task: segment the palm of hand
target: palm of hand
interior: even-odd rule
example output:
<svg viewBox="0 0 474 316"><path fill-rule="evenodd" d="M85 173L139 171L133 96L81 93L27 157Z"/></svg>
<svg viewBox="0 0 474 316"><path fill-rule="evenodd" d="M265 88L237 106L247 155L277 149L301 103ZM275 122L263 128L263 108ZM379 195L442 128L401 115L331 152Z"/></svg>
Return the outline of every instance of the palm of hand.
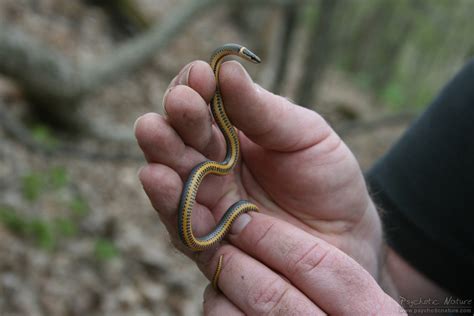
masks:
<svg viewBox="0 0 474 316"><path fill-rule="evenodd" d="M375 240L380 233L379 221L369 198L361 172L356 160L348 148L332 130L324 122L309 146L299 147L297 143L286 151L268 150L255 143L241 133L242 160L235 170L234 175L226 180L221 193L223 204L227 205L239 199L248 199L259 206L261 212L277 217L335 245L358 261L373 275L377 272L376 256L379 251L379 242ZM314 115L315 122L322 119L316 113L309 111L308 115ZM224 211L216 209L213 214L220 214ZM362 245L355 245L354 240L360 241ZM311 132L300 131L302 134Z"/></svg>

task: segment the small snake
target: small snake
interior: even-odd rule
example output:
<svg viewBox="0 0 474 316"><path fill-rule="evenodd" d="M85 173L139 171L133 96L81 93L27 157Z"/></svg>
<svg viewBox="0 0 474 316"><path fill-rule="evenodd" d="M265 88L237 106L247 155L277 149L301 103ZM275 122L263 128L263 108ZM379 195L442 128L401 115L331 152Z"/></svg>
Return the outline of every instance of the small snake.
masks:
<svg viewBox="0 0 474 316"><path fill-rule="evenodd" d="M238 161L240 150L240 146L238 136L225 111L223 102L219 87L219 71L224 58L229 55L235 55L254 63L260 63L260 58L248 49L238 44L225 44L214 51L210 60L210 65L214 73L217 85L215 93L210 104L212 114L217 125L223 134L226 142L226 154L225 159L221 162L207 160L198 164L192 169L184 186L179 205L178 226L179 237L186 247L193 251L202 251L211 247L224 238L231 226L238 216L245 212L252 211L258 211L257 206L245 200L240 200L229 207L216 226L211 232L201 237L196 237L193 233L191 220L193 207L199 186L207 174L213 174L222 176L230 173ZM217 267L212 280L213 287L217 290L217 285L222 266L223 256L219 256Z"/></svg>

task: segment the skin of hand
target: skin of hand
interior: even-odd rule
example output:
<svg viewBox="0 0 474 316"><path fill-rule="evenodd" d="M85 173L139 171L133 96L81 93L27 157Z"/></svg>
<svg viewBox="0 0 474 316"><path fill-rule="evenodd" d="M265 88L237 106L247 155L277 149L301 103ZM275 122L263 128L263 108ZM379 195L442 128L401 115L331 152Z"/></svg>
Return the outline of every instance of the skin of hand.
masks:
<svg viewBox="0 0 474 316"><path fill-rule="evenodd" d="M237 62L225 62L221 68L219 82L227 114L238 131L241 144L241 160L232 173L224 177L208 176L200 186L193 211L192 219L194 232L198 236L209 231L229 206L240 199L246 199L256 204L261 212L241 215L234 224L228 237L229 244L199 253L192 253L180 243L177 233L177 210L181 191L191 169L206 158L222 162L226 150L224 138L212 119L208 106L216 87L215 78L208 63L196 61L187 65L172 81L163 99L165 115L149 113L138 118L135 124L136 139L149 163L138 172L145 191L169 232L174 245L193 259L208 278L212 277L218 257L224 253L223 269L219 281L220 294L211 289L206 289L204 307L207 314L219 314L223 311L237 314L284 313L377 314L383 311L399 314L401 309L378 285L376 280L380 281L382 236L379 216L368 194L360 168L355 158L341 139L317 113L294 104L285 98L272 94L254 83L243 67Z"/></svg>

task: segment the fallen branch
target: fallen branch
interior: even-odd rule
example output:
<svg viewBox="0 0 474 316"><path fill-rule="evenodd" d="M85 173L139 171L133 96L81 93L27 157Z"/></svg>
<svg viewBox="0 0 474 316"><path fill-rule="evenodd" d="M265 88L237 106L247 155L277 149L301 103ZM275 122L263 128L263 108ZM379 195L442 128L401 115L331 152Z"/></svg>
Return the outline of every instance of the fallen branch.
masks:
<svg viewBox="0 0 474 316"><path fill-rule="evenodd" d="M129 152L129 145L127 149L119 150L115 149L111 151L104 150L104 146L97 142L94 150L81 148L75 141L72 145L70 142L60 141L53 146L48 146L36 140L28 128L18 119L13 115L9 114L4 104L0 103L0 126L7 136L8 136L27 150L33 153L48 157L69 157L77 159L94 160L121 161L127 160L136 161L143 161L143 156L139 154L133 154Z"/></svg>
<svg viewBox="0 0 474 316"><path fill-rule="evenodd" d="M34 100L41 109L49 114L56 115L58 120L63 119L67 121L76 108L77 103L80 99L81 84L77 77L76 72L71 62L62 55L57 52L50 49L40 42L11 27L0 24L0 72L12 78L21 86L28 98Z"/></svg>
<svg viewBox="0 0 474 316"><path fill-rule="evenodd" d="M174 13L170 14L163 24L156 25L139 37L133 39L117 49L113 54L93 63L89 66L77 67L60 53L46 46L42 43L13 28L6 25L0 25L0 72L16 80L24 90L29 99L33 101L38 110L56 123L75 130L83 130L88 129L86 123L77 116L75 112L83 97L97 91L107 84L131 72L144 64L163 47L186 25L192 21L191 17L213 4L217 3L217 0L198 0L176 9Z"/></svg>
<svg viewBox="0 0 474 316"><path fill-rule="evenodd" d="M108 55L89 65L76 65L60 53L31 37L5 24L0 24L0 72L15 80L21 86L37 112L47 119L58 125L77 131L90 132L95 130L88 125L87 120L80 117L77 110L83 98L101 89L105 85L117 80L134 71L145 64L179 34L181 30L191 22L195 16L214 6L224 4L235 0L222 1L214 0L197 0L187 3L177 8L166 17L163 23L155 25L140 36L136 37L114 50L112 54ZM271 3L284 4L293 2L289 0L255 0L246 2L250 5L259 5Z"/></svg>
<svg viewBox="0 0 474 316"><path fill-rule="evenodd" d="M131 40L121 47L116 50L112 56L108 56L97 62L87 67L83 73L82 81L83 91L88 93L96 91L104 85L124 76L132 72L145 64L155 55L169 43L169 41L176 37L180 31L198 15L211 7L228 3L233 2L239 3L246 2L250 5L259 5L272 4L287 5L290 3L302 3L306 1L276 0L262 0L244 1L230 0L226 1L210 0L197 0L186 4L174 10L162 24L156 25L142 35Z"/></svg>
<svg viewBox="0 0 474 316"><path fill-rule="evenodd" d="M166 46L189 22L193 21L192 17L200 13L205 9L217 3L217 0L197 0L190 4L184 5L178 8L171 14L167 18L162 24L156 25L142 35L131 40L121 47L115 50L112 56L107 56L89 66L85 66L85 70L81 79L84 91L88 93L94 92L104 85L124 76L130 73L146 63L160 50Z"/></svg>

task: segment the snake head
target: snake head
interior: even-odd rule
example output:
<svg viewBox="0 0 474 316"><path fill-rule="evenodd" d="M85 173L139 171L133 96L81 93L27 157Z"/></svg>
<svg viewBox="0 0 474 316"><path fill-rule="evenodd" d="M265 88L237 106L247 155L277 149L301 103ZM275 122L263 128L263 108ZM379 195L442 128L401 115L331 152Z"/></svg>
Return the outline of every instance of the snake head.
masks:
<svg viewBox="0 0 474 316"><path fill-rule="evenodd" d="M243 58L253 63L260 63L261 61L261 59L255 54L251 51L245 47L241 47L239 51L239 55Z"/></svg>

